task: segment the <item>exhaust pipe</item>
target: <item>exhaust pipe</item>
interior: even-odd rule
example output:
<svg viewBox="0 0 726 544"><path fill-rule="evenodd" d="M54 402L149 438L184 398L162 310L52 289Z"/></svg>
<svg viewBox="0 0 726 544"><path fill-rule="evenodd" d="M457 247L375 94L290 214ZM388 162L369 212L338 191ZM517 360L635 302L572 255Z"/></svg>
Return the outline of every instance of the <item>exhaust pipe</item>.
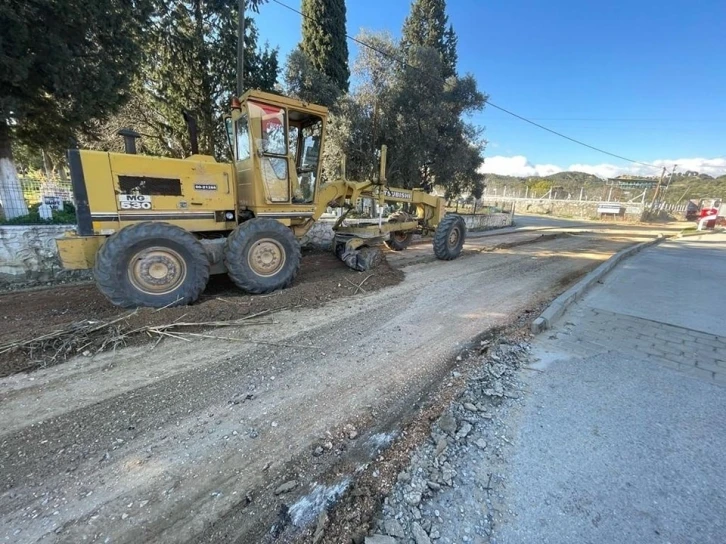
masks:
<svg viewBox="0 0 726 544"><path fill-rule="evenodd" d="M117 133L117 135L122 136L124 139L125 154L137 154L136 143L136 139L140 138L140 134L129 128L121 128Z"/></svg>
<svg viewBox="0 0 726 544"><path fill-rule="evenodd" d="M182 113L185 121L188 127L190 138L191 152L193 155L198 154L198 147L197 124L195 118L189 110L183 110Z"/></svg>

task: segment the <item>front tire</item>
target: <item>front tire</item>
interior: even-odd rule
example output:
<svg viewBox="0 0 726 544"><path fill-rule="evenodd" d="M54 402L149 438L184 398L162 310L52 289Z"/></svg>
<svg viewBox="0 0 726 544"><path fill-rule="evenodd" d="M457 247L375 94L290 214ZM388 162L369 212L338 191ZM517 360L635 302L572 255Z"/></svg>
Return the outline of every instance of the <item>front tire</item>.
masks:
<svg viewBox="0 0 726 544"><path fill-rule="evenodd" d="M436 229L433 241L434 252L437 258L443 260L452 260L458 258L462 250L466 235L466 226L462 217L456 214L447 214L439 224Z"/></svg>
<svg viewBox="0 0 726 544"><path fill-rule="evenodd" d="M229 277L240 288L252 294L264 294L289 286L298 273L301 257L299 244L290 229L273 219L255 218L237 226L227 239L225 246L224 258Z"/></svg>
<svg viewBox="0 0 726 544"><path fill-rule="evenodd" d="M197 300L205 288L209 278L210 264L202 244L189 232L172 224L161 222L143 222L138 224L126 227L109 237L97 253L94 272L97 287L113 304L123 307L145 307L162 308L189 304Z"/></svg>

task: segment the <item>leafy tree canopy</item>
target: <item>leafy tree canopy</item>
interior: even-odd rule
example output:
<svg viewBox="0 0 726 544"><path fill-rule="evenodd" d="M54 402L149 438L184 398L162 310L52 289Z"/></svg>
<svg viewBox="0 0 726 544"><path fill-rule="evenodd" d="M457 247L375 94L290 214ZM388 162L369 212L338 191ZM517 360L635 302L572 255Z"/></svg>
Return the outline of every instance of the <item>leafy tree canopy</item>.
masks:
<svg viewBox="0 0 726 544"><path fill-rule="evenodd" d="M236 87L237 25L237 0L155 0L155 15L148 29L148 42L140 75L134 83L131 100L123 112L110 122L97 126L96 141L89 140L88 144L99 148L121 150L122 140L114 134L120 127L129 126L142 133L142 149L147 153L178 157L186 156L191 152L187 127L181 111L188 111L197 120L200 152L228 159L228 146L222 118L228 112ZM245 87L272 91L275 87L278 71L278 52L266 45L260 50L258 31L251 16L245 19Z"/></svg>
<svg viewBox="0 0 726 544"><path fill-rule="evenodd" d="M66 147L73 134L88 129L90 120L108 117L129 99L129 87L140 66L139 62L145 42L145 30L152 8L150 0L67 0L60 2L53 0L6 0L0 4L0 132L11 126L11 138L39 147Z"/></svg>

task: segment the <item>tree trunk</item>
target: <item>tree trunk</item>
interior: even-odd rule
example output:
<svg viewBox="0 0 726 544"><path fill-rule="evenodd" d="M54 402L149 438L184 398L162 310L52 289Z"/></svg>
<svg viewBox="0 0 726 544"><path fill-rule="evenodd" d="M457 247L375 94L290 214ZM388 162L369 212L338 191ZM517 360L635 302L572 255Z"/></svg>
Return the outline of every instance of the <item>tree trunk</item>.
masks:
<svg viewBox="0 0 726 544"><path fill-rule="evenodd" d="M53 166L51 158L45 150L40 151L42 154L44 170L46 181L51 181L53 176Z"/></svg>
<svg viewBox="0 0 726 544"><path fill-rule="evenodd" d="M214 155L214 114L212 101L211 97L212 93L212 87L209 74L206 68L208 64L209 57L206 44L204 38L204 14L201 0L195 0L194 5L195 35L198 51L198 61L201 68L200 76L201 78L201 92L202 100L199 106L200 109L198 123L200 139L200 154Z"/></svg>
<svg viewBox="0 0 726 544"><path fill-rule="evenodd" d="M10 219L28 214L28 209L22 191L13 158L11 144L11 140L9 128L4 120L0 120L0 200L5 218Z"/></svg>

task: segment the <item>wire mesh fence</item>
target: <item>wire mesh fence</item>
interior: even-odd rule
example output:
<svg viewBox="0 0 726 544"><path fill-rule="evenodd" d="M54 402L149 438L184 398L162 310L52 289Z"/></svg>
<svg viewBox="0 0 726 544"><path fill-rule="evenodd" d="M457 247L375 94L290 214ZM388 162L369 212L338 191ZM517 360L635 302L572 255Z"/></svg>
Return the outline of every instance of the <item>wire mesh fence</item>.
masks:
<svg viewBox="0 0 726 544"><path fill-rule="evenodd" d="M486 191L482 198L483 204L495 202L500 205L507 205L504 203L515 203L519 201L551 201L579 203L620 203L628 206L646 209L660 210L675 213L684 213L688 207L688 202L670 203L666 201L666 191L662 192L658 198L654 201L654 190L644 191L639 192L626 190L614 187L606 187L599 189L580 190L574 193L560 190L538 191L525 189L515 190L500 189L496 188Z"/></svg>
<svg viewBox="0 0 726 544"><path fill-rule="evenodd" d="M73 209L73 195L70 181L66 179L54 178L48 178L37 176L21 175L17 184L13 182L4 184L0 189L0 200L1 212L0 219L21 221L26 217L31 223L36 222L34 216L40 214L39 218L50 220L53 214ZM41 205L45 205L43 211L39 212Z"/></svg>

